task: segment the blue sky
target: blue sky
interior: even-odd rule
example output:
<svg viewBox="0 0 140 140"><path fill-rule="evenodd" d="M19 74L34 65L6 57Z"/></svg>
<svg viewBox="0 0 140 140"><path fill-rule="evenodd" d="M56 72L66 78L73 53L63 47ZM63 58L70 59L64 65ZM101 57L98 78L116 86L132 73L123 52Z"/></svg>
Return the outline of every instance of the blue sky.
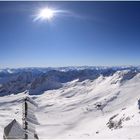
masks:
<svg viewBox="0 0 140 140"><path fill-rule="evenodd" d="M140 65L140 2L96 2L91 2L0 2L0 68L11 67L46 67L50 66L54 67L61 66L66 66L99 65L97 66L104 65L108 66L115 65ZM39 9L43 8L48 7L66 11L65 13L54 16L50 22L46 21L34 21L34 16Z"/></svg>

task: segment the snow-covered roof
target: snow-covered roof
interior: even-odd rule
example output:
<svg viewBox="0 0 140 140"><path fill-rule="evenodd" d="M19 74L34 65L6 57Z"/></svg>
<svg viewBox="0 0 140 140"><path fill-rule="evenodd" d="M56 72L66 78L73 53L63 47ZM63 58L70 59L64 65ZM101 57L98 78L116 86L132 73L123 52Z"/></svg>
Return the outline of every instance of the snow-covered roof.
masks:
<svg viewBox="0 0 140 140"><path fill-rule="evenodd" d="M4 129L4 136L5 138L16 139L21 138L19 139L24 138L25 135L24 130L20 124L14 119L12 122L7 125Z"/></svg>

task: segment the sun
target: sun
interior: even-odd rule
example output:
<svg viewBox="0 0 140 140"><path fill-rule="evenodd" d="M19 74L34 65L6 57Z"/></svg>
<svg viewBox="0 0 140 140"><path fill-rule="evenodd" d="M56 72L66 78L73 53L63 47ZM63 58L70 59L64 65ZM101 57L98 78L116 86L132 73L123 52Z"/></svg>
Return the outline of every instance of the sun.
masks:
<svg viewBox="0 0 140 140"><path fill-rule="evenodd" d="M34 18L35 22L37 20L45 20L49 21L50 20L54 17L57 12L57 11L50 8L42 8L44 9L40 9L38 12L38 15L37 13L35 20Z"/></svg>
<svg viewBox="0 0 140 140"><path fill-rule="evenodd" d="M53 18L55 13L55 11L49 8L43 8L45 9L41 9L39 13L39 16L40 18L49 20Z"/></svg>
<svg viewBox="0 0 140 140"><path fill-rule="evenodd" d="M50 23L54 20L51 19L57 18L55 17L60 16L65 17L63 16L69 15L70 12L66 10L59 9L52 7L54 8L50 7L43 7L41 8L35 9L35 14L33 16L33 21L42 21L40 22L46 21Z"/></svg>

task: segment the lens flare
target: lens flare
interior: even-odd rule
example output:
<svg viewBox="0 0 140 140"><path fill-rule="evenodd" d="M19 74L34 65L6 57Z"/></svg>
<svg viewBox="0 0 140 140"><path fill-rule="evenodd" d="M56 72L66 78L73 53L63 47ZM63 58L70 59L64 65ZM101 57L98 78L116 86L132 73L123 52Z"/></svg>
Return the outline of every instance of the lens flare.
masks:
<svg viewBox="0 0 140 140"><path fill-rule="evenodd" d="M39 15L39 17L43 19L48 19L49 21L52 17L53 19L53 17L55 13L55 11L51 9L47 8L43 9L41 9Z"/></svg>
<svg viewBox="0 0 140 140"><path fill-rule="evenodd" d="M57 12L57 11L50 8L43 8L42 10L41 8L36 16L35 20L34 18L35 21L40 20L45 20L49 21L50 20L54 17Z"/></svg>

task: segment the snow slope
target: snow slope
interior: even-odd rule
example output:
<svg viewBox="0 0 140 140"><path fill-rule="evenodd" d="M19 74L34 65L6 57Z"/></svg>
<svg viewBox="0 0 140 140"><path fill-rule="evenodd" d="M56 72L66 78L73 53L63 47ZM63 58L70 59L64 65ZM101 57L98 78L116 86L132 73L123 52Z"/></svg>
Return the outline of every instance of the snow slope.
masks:
<svg viewBox="0 0 140 140"><path fill-rule="evenodd" d="M38 120L39 124L36 128L39 138L43 138L48 139L52 138L59 139L63 138L64 139L89 139L87 138L96 139L140 139L140 112L138 104L138 100L140 97L140 73L133 73L129 70L125 70L121 71L116 71L113 75L105 76L101 75L94 80L88 79L81 81L78 79L69 82L63 83L62 87L58 89L50 90L45 91L43 94L37 95L28 95L33 98L39 106L36 112L36 116ZM27 95L23 92L16 95L9 95L0 97L0 138L2 138L3 133L3 129L11 120L15 118L21 123L21 106L23 97Z"/></svg>

